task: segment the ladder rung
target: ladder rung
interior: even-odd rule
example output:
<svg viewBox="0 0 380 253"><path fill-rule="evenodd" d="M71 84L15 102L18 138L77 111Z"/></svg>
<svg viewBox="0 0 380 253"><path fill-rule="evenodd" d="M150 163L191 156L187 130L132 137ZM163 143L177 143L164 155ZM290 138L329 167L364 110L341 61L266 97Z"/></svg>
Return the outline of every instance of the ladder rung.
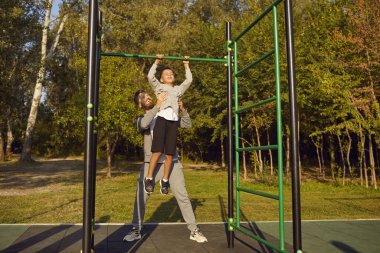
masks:
<svg viewBox="0 0 380 253"><path fill-rule="evenodd" d="M261 57L245 66L244 68L239 71L235 74L235 77L237 77L244 72L250 68L254 66L271 55L274 53L274 49L273 49L269 51L261 56Z"/></svg>
<svg viewBox="0 0 380 253"><path fill-rule="evenodd" d="M277 251L278 252L283 253L287 253L287 251L285 250L283 250L273 244L265 239L264 239L248 230L239 226L235 223L231 223L232 226L236 229L248 236L255 239L261 243L264 244L269 247Z"/></svg>
<svg viewBox="0 0 380 253"><path fill-rule="evenodd" d="M260 146L250 147L240 148L236 148L236 151L240 152L243 151L261 150L278 149L278 145L269 145L265 146Z"/></svg>
<svg viewBox="0 0 380 253"><path fill-rule="evenodd" d="M239 187L235 188L240 191L241 191L257 195L269 198L278 200L280 196L272 194L258 191L248 189Z"/></svg>
<svg viewBox="0 0 380 253"><path fill-rule="evenodd" d="M246 111L252 108L260 106L266 104L275 100L276 100L276 96L269 98L261 101L257 103L249 105L240 109L236 110L236 113L241 113Z"/></svg>

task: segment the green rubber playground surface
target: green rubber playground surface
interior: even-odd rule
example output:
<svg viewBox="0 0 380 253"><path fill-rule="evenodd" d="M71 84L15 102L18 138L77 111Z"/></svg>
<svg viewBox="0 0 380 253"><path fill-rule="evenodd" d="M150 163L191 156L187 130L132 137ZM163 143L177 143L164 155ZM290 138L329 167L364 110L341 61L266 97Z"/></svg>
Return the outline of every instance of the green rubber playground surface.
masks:
<svg viewBox="0 0 380 253"><path fill-rule="evenodd" d="M201 223L200 227L210 242L202 244L189 240L189 232L184 223L161 223L159 224L147 224L144 228L141 240L129 243L123 242L122 239L132 226L124 224L100 224L96 226L95 235L95 252L108 252L112 253L123 252L147 252L151 253L160 252L217 252L235 252L242 253L246 252L267 253L274 251L237 231L234 249L228 249L227 244L226 225L222 223ZM344 220L328 221L302 221L303 252L310 253L378 253L380 249L380 220ZM42 253L69 252L78 253L81 249L81 238L82 234L81 225L66 224L56 225L39 225L25 224L15 225L1 224L0 229L0 252L5 253L17 252L30 253L38 252ZM241 224L256 234L275 244L278 243L278 222L257 222ZM285 248L292 253L292 222L285 222Z"/></svg>

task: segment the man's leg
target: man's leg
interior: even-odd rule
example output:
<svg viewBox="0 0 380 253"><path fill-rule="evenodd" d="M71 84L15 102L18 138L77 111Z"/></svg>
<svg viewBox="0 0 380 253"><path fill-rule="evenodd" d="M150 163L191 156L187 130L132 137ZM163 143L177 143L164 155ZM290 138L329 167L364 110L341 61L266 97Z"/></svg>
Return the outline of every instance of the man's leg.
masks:
<svg viewBox="0 0 380 253"><path fill-rule="evenodd" d="M201 233L198 226L196 222L194 213L188 193L186 188L184 175L182 169L182 164L178 161L174 161L169 180L170 182L171 188L174 195L180 208L183 217L186 223L188 228L191 232L190 239L194 240L198 242L202 243L207 241L206 237Z"/></svg>
<svg viewBox="0 0 380 253"><path fill-rule="evenodd" d="M140 232L142 228L143 223L145 214L145 206L148 199L149 195L145 193L143 183L143 181L148 172L149 167L149 163L144 163L141 168L139 176L137 180L137 186L134 205L133 217L132 221L133 229L124 237L123 241L132 241L137 240L141 238ZM164 171L163 170L162 164L158 164L154 173L155 178L160 179L163 175Z"/></svg>
<svg viewBox="0 0 380 253"><path fill-rule="evenodd" d="M141 230L144 218L145 212L145 205L149 195L144 192L143 187L143 182L144 178L148 171L149 165L149 163L144 163L144 164L140 170L140 174L137 180L137 185L135 198L134 207L133 217L132 221L132 225L140 230Z"/></svg>

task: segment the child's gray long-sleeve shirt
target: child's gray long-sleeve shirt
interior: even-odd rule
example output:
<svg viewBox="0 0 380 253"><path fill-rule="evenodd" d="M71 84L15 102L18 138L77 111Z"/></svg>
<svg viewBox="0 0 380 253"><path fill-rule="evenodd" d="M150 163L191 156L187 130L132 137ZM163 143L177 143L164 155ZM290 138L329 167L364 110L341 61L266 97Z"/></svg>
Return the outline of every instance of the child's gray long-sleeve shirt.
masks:
<svg viewBox="0 0 380 253"><path fill-rule="evenodd" d="M148 80L152 87L156 95L164 91L168 93L168 95L166 101L161 105L160 110L163 110L169 107L172 107L173 111L178 115L179 106L178 105L178 98L182 96L186 90L190 87L192 80L192 74L189 68L188 67L185 71L186 79L183 81L181 85L176 85L172 87L169 85L161 83L155 76L157 67L158 66L155 62L150 69L148 75Z"/></svg>
<svg viewBox="0 0 380 253"><path fill-rule="evenodd" d="M144 142L144 162L150 162L151 154L152 139L150 131L150 127L153 122L155 117L159 110L156 106L150 110L144 114L144 115L137 118L137 127L139 131L143 134ZM187 111L181 113L179 122L179 126L182 128L191 128L192 124L191 119ZM161 155L163 156L159 159L160 164L164 159L165 161L165 155ZM176 153L173 158L173 161L178 159L178 153Z"/></svg>

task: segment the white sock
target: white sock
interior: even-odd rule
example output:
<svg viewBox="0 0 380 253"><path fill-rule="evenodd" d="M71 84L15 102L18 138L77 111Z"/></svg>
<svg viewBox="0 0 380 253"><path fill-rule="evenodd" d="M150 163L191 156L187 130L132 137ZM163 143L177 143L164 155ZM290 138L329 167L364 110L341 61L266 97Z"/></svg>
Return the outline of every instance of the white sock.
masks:
<svg viewBox="0 0 380 253"><path fill-rule="evenodd" d="M168 182L168 179L163 179L165 178L161 179L165 182Z"/></svg>

